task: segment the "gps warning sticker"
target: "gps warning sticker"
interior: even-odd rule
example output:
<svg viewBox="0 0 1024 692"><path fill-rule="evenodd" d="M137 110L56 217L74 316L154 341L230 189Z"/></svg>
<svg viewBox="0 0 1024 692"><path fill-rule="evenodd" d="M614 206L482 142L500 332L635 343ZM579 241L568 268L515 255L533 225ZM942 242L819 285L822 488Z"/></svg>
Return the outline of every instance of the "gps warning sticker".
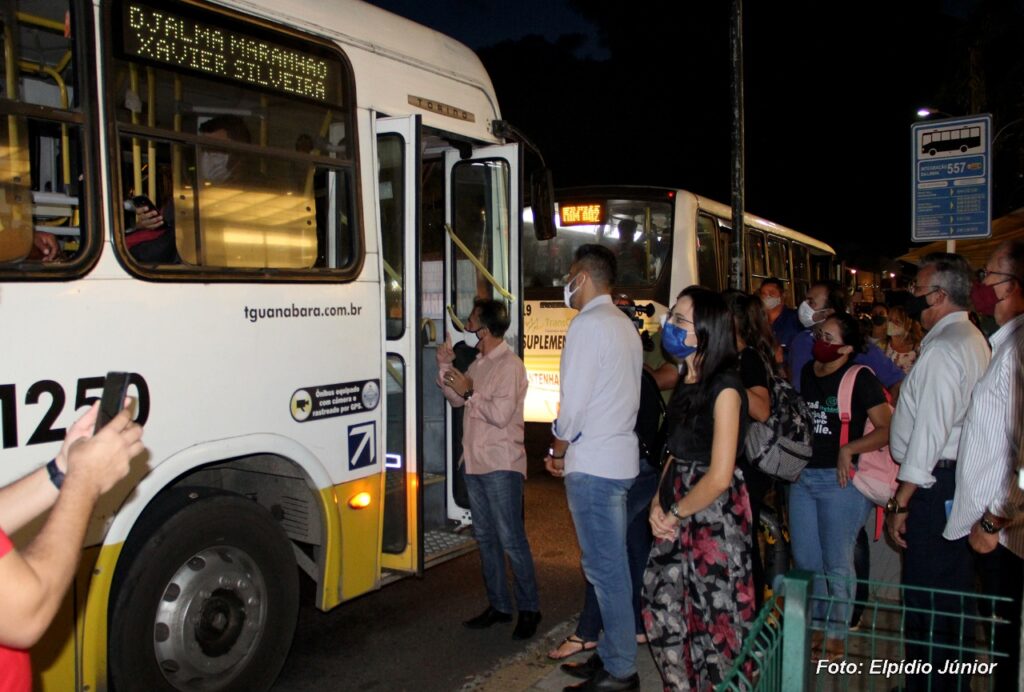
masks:
<svg viewBox="0 0 1024 692"><path fill-rule="evenodd" d="M291 397L290 406L291 415L296 422L305 422L365 412L376 408L380 400L379 379L306 387L296 390Z"/></svg>

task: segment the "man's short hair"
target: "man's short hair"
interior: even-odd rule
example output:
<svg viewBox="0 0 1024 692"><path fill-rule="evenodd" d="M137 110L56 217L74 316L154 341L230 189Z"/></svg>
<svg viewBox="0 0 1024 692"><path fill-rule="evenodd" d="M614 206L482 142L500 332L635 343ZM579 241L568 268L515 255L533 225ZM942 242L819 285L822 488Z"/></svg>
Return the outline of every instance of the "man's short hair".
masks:
<svg viewBox="0 0 1024 692"><path fill-rule="evenodd" d="M998 255L1002 264L1007 268L1009 273L1014 275L1022 290L1024 290L1024 240L1009 240L1001 244L998 251Z"/></svg>
<svg viewBox="0 0 1024 692"><path fill-rule="evenodd" d="M474 302L474 308L478 310L478 320L481 326L487 328L492 335L498 338L503 337L510 325L510 319L507 308L503 302L499 300L478 298Z"/></svg>
<svg viewBox="0 0 1024 692"><path fill-rule="evenodd" d="M785 295L785 288L783 283L781 279L774 277L770 277L762 280L761 284L759 289L763 289L766 286L775 286L778 290L780 294Z"/></svg>
<svg viewBox="0 0 1024 692"><path fill-rule="evenodd" d="M971 305L970 293L973 281L973 273L966 259L958 254L938 252L928 254L923 257L919 266L919 271L928 266L933 266L935 271L932 281L934 285L940 287L947 295L952 303L962 308L968 309Z"/></svg>
<svg viewBox="0 0 1024 692"><path fill-rule="evenodd" d="M614 253L608 248L598 244L583 244L575 252L574 261L580 268L586 270L594 282L602 287L607 288L613 286L617 279L617 263Z"/></svg>
<svg viewBox="0 0 1024 692"><path fill-rule="evenodd" d="M825 308L829 308L836 312L846 312L848 304L848 297L846 292L839 283L833 280L818 280L811 283L811 288L818 287L824 287L827 293L826 304Z"/></svg>
<svg viewBox="0 0 1024 692"><path fill-rule="evenodd" d="M251 143L251 135L243 120L239 116L233 115L225 115L212 118L202 123L199 127L199 132L203 134L207 134L218 131L225 131L229 139L236 142L247 143Z"/></svg>

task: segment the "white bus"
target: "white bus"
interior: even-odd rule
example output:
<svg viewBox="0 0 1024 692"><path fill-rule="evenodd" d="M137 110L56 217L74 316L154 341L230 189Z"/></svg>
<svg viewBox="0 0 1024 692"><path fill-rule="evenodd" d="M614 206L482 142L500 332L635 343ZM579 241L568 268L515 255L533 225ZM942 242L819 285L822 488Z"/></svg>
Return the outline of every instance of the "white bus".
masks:
<svg viewBox="0 0 1024 692"><path fill-rule="evenodd" d="M51 630L32 655L45 690L268 689L281 667L294 631L300 577L314 581L316 606L324 610L474 547L462 529L471 521L453 461L452 416L434 382L435 350L452 324L447 314L467 315L476 296L516 298L520 292L521 149L506 134L489 77L472 51L449 38L357 0L92 0L12 0L0 8L0 331L0 483L5 484L49 461L69 424L100 394L107 371L130 371L148 453L92 516L77 581ZM522 319L516 302L507 340L519 349ZM144 227L145 197L161 212L163 225ZM35 526L13 536L19 546L31 539Z"/></svg>
<svg viewBox="0 0 1024 692"><path fill-rule="evenodd" d="M550 422L557 414L559 387L559 360L567 326L575 312L563 306L563 286L575 249L586 243L601 243L617 254L619 282L616 292L626 293L639 304L653 303L655 313L646 317L645 327L652 335L658 330L660 316L678 293L688 285L699 284L718 291L732 286L729 270L732 254L733 225L731 207L684 190L654 187L602 186L559 190L555 196L557 236L548 240L537 240L530 236L534 215L529 207L524 212L523 274L524 278L525 361L530 381L526 404L526 419L532 422ZM833 276L834 249L821 241L751 214L745 214L745 277L747 290L756 290L764 278L775 277L783 280L789 305L801 301L812 281Z"/></svg>

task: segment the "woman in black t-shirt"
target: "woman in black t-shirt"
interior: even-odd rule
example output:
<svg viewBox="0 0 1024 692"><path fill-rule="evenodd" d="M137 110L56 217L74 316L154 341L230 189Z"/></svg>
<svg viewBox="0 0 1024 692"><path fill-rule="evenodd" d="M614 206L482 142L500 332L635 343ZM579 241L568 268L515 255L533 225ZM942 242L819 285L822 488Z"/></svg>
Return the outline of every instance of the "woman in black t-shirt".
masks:
<svg viewBox="0 0 1024 692"><path fill-rule="evenodd" d="M791 541L796 568L828 576L815 580L812 619L825 631L827 639L824 656L831 659L843 656L852 598L855 590L854 547L858 533L866 521L871 504L850 481L859 454L879 449L888 444L890 412L882 385L868 368L861 369L856 375L851 400L851 417L846 446L840 445L841 427L839 404L840 383L851 366L854 354L864 351L864 341L858 322L846 313L836 313L822 325L813 347L814 360L806 365L801 374L801 392L813 418L814 436L812 460L790 488L789 505ZM864 436L865 422L869 418L876 429Z"/></svg>
<svg viewBox="0 0 1024 692"><path fill-rule="evenodd" d="M682 292L668 315L662 333L663 348L681 364L680 377L667 411L668 449L671 453L649 514L655 540L644 576L644 620L651 649L667 689L707 689L722 681L739 651L755 613L750 557L751 538L749 501L743 475L734 465L747 424L746 392L735 370L737 363L732 320L721 295L693 285Z"/></svg>
<svg viewBox="0 0 1024 692"><path fill-rule="evenodd" d="M738 290L729 290L723 294L733 317L736 333L736 345L739 356L739 367L740 377L747 394L750 420L765 422L771 413L770 374L775 362L776 343L767 319L761 299ZM747 459L742 446L737 464L742 471L749 495L751 508L752 549L752 568L757 608L762 606L766 583L758 536L761 512L765 497L772 485L772 478L751 465Z"/></svg>

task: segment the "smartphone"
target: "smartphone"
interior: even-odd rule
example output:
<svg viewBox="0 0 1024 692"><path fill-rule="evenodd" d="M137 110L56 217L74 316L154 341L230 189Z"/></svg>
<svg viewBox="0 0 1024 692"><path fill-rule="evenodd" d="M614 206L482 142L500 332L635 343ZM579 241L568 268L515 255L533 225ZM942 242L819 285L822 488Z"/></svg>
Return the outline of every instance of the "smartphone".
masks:
<svg viewBox="0 0 1024 692"><path fill-rule="evenodd" d="M112 371L107 373L97 418L94 428L94 432L98 432L104 427L122 410L129 383L130 373Z"/></svg>
<svg viewBox="0 0 1024 692"><path fill-rule="evenodd" d="M148 208L152 210L156 210L156 206L146 195L137 195L132 198L132 203L136 211L140 210L143 208Z"/></svg>

